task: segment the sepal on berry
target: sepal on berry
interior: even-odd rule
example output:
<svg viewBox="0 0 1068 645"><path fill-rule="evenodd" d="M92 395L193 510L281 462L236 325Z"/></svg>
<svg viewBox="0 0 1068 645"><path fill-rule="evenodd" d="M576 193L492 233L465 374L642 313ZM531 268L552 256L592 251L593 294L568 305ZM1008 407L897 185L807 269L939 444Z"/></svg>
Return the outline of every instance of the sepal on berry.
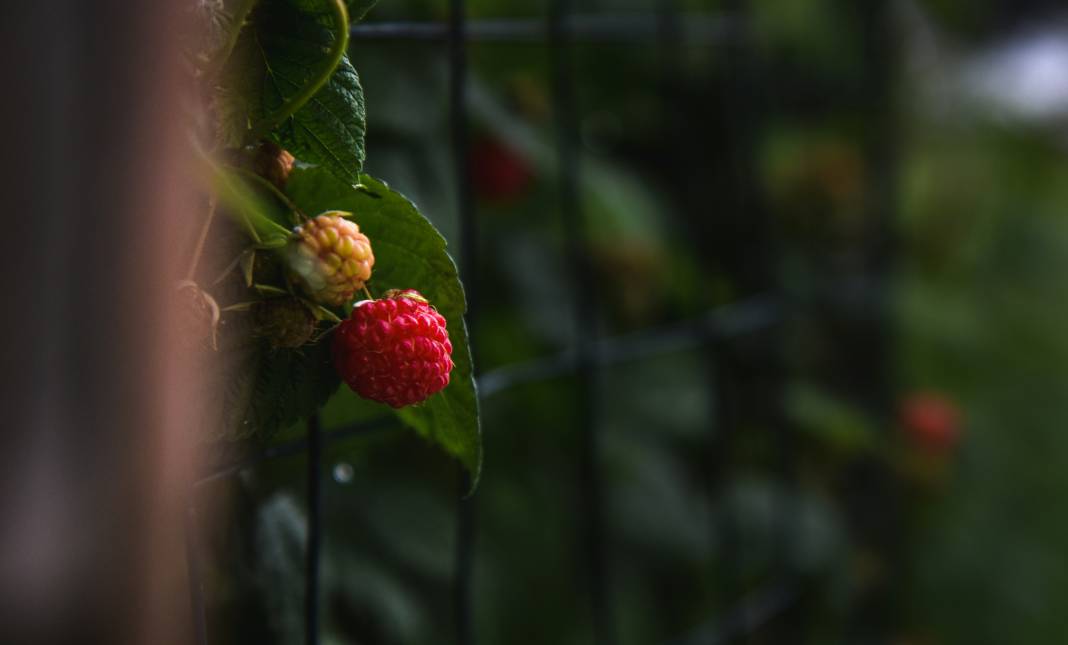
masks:
<svg viewBox="0 0 1068 645"><path fill-rule="evenodd" d="M421 294L417 291L413 289L399 290L401 289L391 289L386 291L383 297L386 298L405 298L429 305L429 301Z"/></svg>

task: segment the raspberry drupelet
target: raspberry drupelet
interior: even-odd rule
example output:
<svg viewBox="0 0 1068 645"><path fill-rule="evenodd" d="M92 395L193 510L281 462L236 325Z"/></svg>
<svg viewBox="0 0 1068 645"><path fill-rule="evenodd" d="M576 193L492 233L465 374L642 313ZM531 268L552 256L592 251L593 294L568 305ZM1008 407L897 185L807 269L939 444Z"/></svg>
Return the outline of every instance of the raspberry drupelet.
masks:
<svg viewBox="0 0 1068 645"><path fill-rule="evenodd" d="M292 239L286 249L286 255L292 276L310 298L319 303L332 306L340 306L352 301L357 293L370 278L374 261L370 241L359 229L356 223L346 219L340 211L330 211L312 218L296 228Z"/></svg>
<svg viewBox="0 0 1068 645"><path fill-rule="evenodd" d="M452 345L449 339L445 319L415 290L389 291L382 299L358 302L350 315L336 330L332 347L334 363L343 380L360 396L398 408L419 403L447 386L454 363L451 358Z"/></svg>

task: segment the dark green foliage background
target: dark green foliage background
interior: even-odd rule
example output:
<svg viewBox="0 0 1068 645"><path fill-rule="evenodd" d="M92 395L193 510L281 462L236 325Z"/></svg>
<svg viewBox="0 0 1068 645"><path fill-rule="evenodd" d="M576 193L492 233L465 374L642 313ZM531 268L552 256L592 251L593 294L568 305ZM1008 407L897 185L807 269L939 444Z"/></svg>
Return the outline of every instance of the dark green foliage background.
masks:
<svg viewBox="0 0 1068 645"><path fill-rule="evenodd" d="M781 286L798 308L778 331L752 333L722 348L737 359L738 425L725 453L711 452L708 444L724 438L715 420L722 409L702 351L694 347L610 367L599 375L594 402L600 425L612 595L622 644L669 643L715 621L739 599L788 571L801 579L805 594L793 614L752 637L749 642L856 643L852 620L871 577L890 572L894 591L871 642L1000 644L1060 642L1068 594L1068 517L1055 502L1068 484L1066 293L1068 170L1058 122L1007 115L975 97L932 104L930 92L956 86L968 62L997 50L1032 3L927 1L913 3L921 22L902 25L896 97L898 167L890 195L878 194L866 143L879 134L870 119L858 2L751 2L754 89L762 99L761 130L749 150L774 234L774 254L754 243L753 214L733 201L735 158L727 153L732 62L721 48L681 44L675 49L603 43L577 48L582 164L581 189L604 337L669 324L755 294L761 281ZM452 583L458 479L455 467L427 437L444 444L471 467L480 462L474 444L445 437L430 405L394 423L332 443L327 454L324 626L328 643L453 643ZM478 517L473 595L478 643L592 643L583 539L576 382L563 377L484 395L485 464L475 499ZM568 268L560 222L549 57L540 45L482 43L470 46L473 140L502 140L532 169L533 181L512 201L478 201L476 354L480 373L563 350L574 342ZM233 501L234 518L209 535L213 642L299 642L304 463L297 457L277 460L202 490L206 498ZM367 159L364 171L402 190L457 250L456 177L449 146L447 64L442 44L355 41L349 50L367 94ZM850 358L831 295L844 295L869 239L872 200L885 198L893 216L887 335L890 365L885 392L864 392L840 368ZM923 480L912 471L917 450L902 437L894 417L896 403L911 391L941 391L963 410L963 440L938 477ZM351 208L361 226L390 238L376 203L408 212L407 202L389 193L385 202L347 187L353 180L321 168L299 170L290 194L315 208ZM328 430L380 417L387 411L340 391L323 409ZM770 397L778 375L789 426L795 431L792 481L784 484ZM369 20L441 20L447 8L437 1L393 0L371 10ZM857 538L857 506L878 517L893 517L894 561ZM470 0L472 17L544 16L544 3ZM892 477L902 501L897 515L854 485L875 469ZM581 11L653 11L652 2L578 2ZM448 288L438 292L452 332L462 301ZM918 69L904 62L932 41L942 54ZM402 282L384 264L372 284L376 292ZM693 0L681 8L716 13L721 3ZM769 376L769 353L781 345L787 357ZM442 240L428 231L417 247L442 250ZM270 440L286 441L304 433L297 424ZM469 415L474 390L462 393L460 409ZM443 261L416 271L454 271Z"/></svg>

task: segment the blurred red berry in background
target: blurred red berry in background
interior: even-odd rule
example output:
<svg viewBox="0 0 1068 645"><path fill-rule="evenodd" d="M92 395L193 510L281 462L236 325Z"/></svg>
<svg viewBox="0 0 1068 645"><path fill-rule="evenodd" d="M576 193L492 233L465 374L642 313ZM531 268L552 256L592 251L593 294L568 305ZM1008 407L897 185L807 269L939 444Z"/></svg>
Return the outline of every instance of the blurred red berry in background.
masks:
<svg viewBox="0 0 1068 645"><path fill-rule="evenodd" d="M497 203L509 203L519 198L525 193L533 178L533 173L527 161L516 150L497 138L485 136L475 140L470 149L471 178L476 196L481 200Z"/></svg>
<svg viewBox="0 0 1068 645"><path fill-rule="evenodd" d="M900 403L900 419L903 430L908 438L919 447L929 452L944 453L952 451L959 443L961 432L961 413L955 402L947 396L934 392L918 392L907 395Z"/></svg>

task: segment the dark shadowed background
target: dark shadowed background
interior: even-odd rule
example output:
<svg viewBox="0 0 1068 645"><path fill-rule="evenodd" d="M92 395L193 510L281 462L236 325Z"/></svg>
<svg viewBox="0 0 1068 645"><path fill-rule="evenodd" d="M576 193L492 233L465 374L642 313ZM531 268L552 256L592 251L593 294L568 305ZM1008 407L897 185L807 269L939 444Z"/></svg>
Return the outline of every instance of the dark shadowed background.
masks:
<svg viewBox="0 0 1068 645"><path fill-rule="evenodd" d="M352 30L350 54L367 95L367 170L409 196L448 238L471 297L470 325L482 400L484 468L476 493L459 503L456 463L407 429L385 425L328 443L324 453L321 642L373 644L656 645L699 643L1057 643L1068 628L1068 516L1056 501L1068 484L1068 357L1066 271L1068 267L1068 14L1057 2L964 1L468 0L464 9L466 129L456 122L456 55L443 2L383 0ZM169 263L158 233L182 226L179 84L165 52L176 16L138 15L138 8L64 4L4 11L4 49L14 71L2 110L8 133L2 182L8 214L5 405L12 411L5 436L0 606L27 642L183 642L191 621L182 523L189 447L162 331L168 312L155 290ZM283 449L281 456L195 486L196 540L209 643L304 643L305 455ZM269 451L305 436L300 424L267 440ZM327 406L320 419L329 434L351 415Z"/></svg>

